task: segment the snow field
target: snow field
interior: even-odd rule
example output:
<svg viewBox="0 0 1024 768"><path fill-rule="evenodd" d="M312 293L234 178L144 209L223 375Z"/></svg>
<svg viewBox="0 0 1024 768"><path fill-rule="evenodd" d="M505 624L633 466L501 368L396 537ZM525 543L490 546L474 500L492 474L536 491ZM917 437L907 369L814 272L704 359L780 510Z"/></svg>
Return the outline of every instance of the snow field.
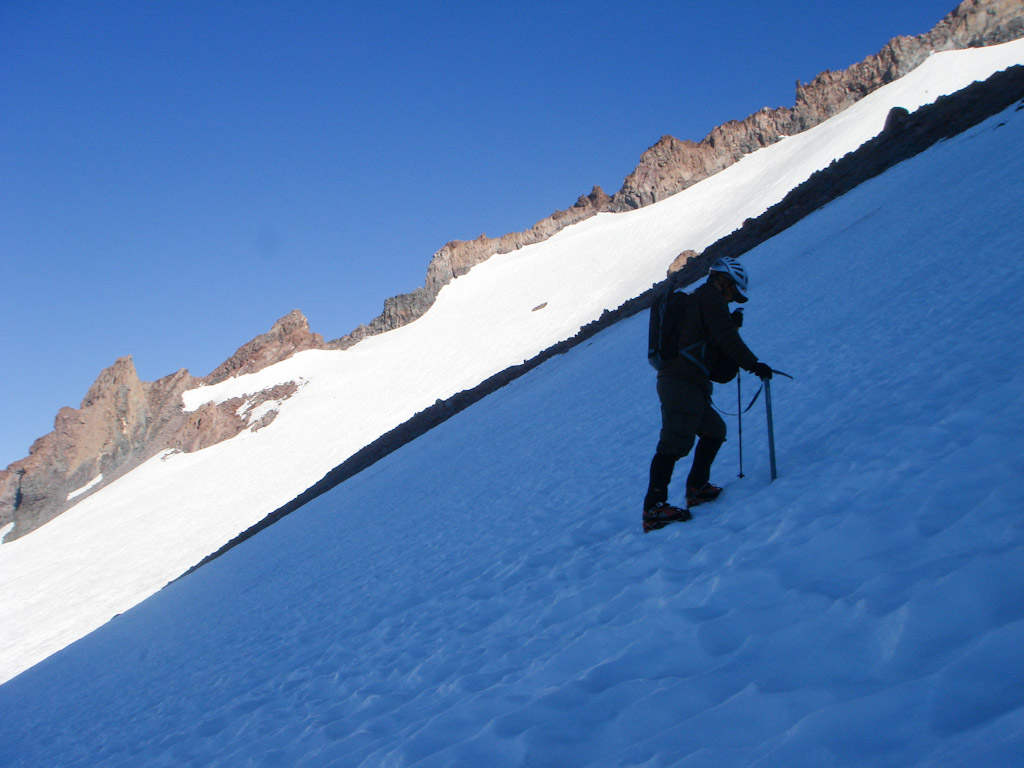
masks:
<svg viewBox="0 0 1024 768"><path fill-rule="evenodd" d="M892 105L912 109L1024 60L1024 39L1000 46L935 54L917 70L872 94L820 126L755 153L710 179L655 205L629 213L601 215L562 231L548 241L490 259L445 288L428 314L411 325L365 341L345 352L307 351L261 372L186 393L186 408L251 393L279 383L298 381L301 389L283 404L273 424L194 454L163 454L98 491L32 535L0 547L0 589L7 597L0 629L0 681L6 680L144 599L226 542L302 492L359 449L428 406L538 353L661 279L673 258L684 249L701 249L768 208L808 176L878 134Z"/></svg>
<svg viewBox="0 0 1024 768"><path fill-rule="evenodd" d="M727 487L720 501L695 509L695 520L643 536L639 509L659 422L652 373L644 361L646 316L633 317L528 374L77 643L0 687L6 730L0 753L3 765L444 766L952 766L1013 765L1024 752L1024 602L1019 589L1024 537L1019 511L1024 500L1024 350L1018 323L1024 279L1015 257L1024 245L1018 207L1024 193L1024 110L1011 110L864 185L744 257L753 282L743 335L760 357L798 378L772 382L780 479L769 485L763 407L744 417L745 479L737 479L736 440L726 443L712 476ZM722 408L735 411L735 387L725 385L715 396Z"/></svg>

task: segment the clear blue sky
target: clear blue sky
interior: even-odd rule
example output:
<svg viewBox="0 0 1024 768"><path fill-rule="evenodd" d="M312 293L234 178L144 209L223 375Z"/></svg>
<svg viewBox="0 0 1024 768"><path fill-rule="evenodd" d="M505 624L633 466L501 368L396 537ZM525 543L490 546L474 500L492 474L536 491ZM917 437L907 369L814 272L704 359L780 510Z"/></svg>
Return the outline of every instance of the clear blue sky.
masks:
<svg viewBox="0 0 1024 768"><path fill-rule="evenodd" d="M924 33L956 6L956 0L736 2L215 2L0 2L0 328L4 358L0 395L0 468L26 455L31 441L51 430L59 406L77 407L97 374L120 356L132 354L142 379L153 380L184 367L201 376L295 307L329 340L378 315L385 298L421 286L430 256L447 241L523 230L599 184L612 194L635 166L642 152L665 134L699 141L716 125L768 106L792 106L795 82L860 61L895 35Z"/></svg>

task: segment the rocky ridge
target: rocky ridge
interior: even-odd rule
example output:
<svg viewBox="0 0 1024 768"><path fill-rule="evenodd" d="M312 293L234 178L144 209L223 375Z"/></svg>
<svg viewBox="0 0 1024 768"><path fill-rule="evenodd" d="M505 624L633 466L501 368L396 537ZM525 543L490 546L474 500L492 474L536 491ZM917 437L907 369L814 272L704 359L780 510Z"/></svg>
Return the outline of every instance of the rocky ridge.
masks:
<svg viewBox="0 0 1024 768"><path fill-rule="evenodd" d="M1024 5L1018 0L965 0L929 33L916 37L896 37L877 54L841 72L824 72L807 85L798 84L794 108L766 109L716 128L699 143L666 136L644 153L637 167L613 197L596 187L567 210L559 211L523 232L448 243L431 258L424 287L387 300L381 315L346 336L327 343L309 330L307 319L296 310L276 322L269 332L247 343L206 377L196 378L184 369L152 383L140 381L130 357L121 358L100 374L78 409L64 408L57 414L54 431L36 441L27 457L0 471L0 529L15 523L5 540L21 537L62 513L85 495L165 450L198 451L247 429L256 430L272 422L275 408L255 410L262 403L283 401L298 389L294 383L187 413L182 410L183 391L261 369L306 349L344 349L367 337L405 325L426 313L445 284L492 256L548 239L560 230L600 213L630 210L659 201L719 172L749 153L818 124L922 63L931 52L996 44L1024 36ZM672 266L673 271L698 262L695 252L685 252Z"/></svg>
<svg viewBox="0 0 1024 768"><path fill-rule="evenodd" d="M153 382L140 381L131 356L121 358L99 374L78 408L62 408L56 416L54 431L34 442L27 457L0 471L0 528L15 523L4 541L16 539L48 522L95 489L124 474L156 455L167 450L190 452L200 450L249 429L255 431L270 424L277 412L273 407L255 410L266 402L279 403L296 392L297 384L280 385L244 398L237 398L218 404L209 403L190 413L182 410L182 392L256 370L286 359L301 350L324 347L322 336L310 332L306 318L297 309L277 321L269 332L244 345L207 377L197 378L184 369Z"/></svg>
<svg viewBox="0 0 1024 768"><path fill-rule="evenodd" d="M507 253L547 239L562 229L589 218L599 212L608 210L612 199L599 186L595 186L589 195L582 195L571 208L554 213L523 232L510 233L498 238L489 238L484 234L471 241L451 241L434 254L428 266L425 284L412 292L389 298L385 302L384 311L368 325L361 325L350 334L330 342L329 347L339 349L348 348L364 338L398 328L422 316L430 308L441 289L455 278L465 274L474 266L499 253Z"/></svg>
<svg viewBox="0 0 1024 768"><path fill-rule="evenodd" d="M761 110L740 121L730 121L712 130L700 143L665 135L643 154L637 167L625 180L620 190L610 197L598 186L587 196L581 196L570 209L554 213L524 232L489 238L483 235L473 241L451 241L435 253L428 267L425 285L410 293L387 299L382 315L330 344L334 348L346 348L365 337L397 328L425 314L444 285L493 255L509 252L550 237L562 229L601 212L621 212L647 206L683 190L727 168L746 155L818 125L874 91L912 71L934 52L999 44L1024 36L1024 5L1018 0L964 0L929 32L916 37L900 36L893 39L879 52L840 72L825 71L808 84L797 83L795 107Z"/></svg>

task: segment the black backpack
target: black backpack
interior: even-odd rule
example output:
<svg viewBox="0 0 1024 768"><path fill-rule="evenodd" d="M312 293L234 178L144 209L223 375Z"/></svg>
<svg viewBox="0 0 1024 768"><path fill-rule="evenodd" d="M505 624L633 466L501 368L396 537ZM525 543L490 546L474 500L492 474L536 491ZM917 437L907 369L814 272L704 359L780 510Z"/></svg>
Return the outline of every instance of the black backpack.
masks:
<svg viewBox="0 0 1024 768"><path fill-rule="evenodd" d="M649 325L648 363L660 372L670 361L679 357L678 334L681 321L690 297L681 287L674 288L670 287L652 304Z"/></svg>
<svg viewBox="0 0 1024 768"><path fill-rule="evenodd" d="M679 348L679 330L691 296L680 287L667 289L652 305L649 324L648 363L660 372L671 361L684 356L714 382L723 383L731 381L738 374L738 366L720 353L717 347L706 341L697 342L683 350Z"/></svg>

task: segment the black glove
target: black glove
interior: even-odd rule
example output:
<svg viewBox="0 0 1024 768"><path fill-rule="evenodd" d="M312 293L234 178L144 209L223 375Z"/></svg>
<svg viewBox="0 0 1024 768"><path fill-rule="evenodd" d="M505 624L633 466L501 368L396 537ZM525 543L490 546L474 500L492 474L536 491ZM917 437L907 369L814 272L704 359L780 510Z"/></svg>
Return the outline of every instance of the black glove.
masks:
<svg viewBox="0 0 1024 768"><path fill-rule="evenodd" d="M750 371L763 380L770 380L773 375L773 371L770 366L762 362L757 362Z"/></svg>
<svg viewBox="0 0 1024 768"><path fill-rule="evenodd" d="M731 313L731 317L737 328L741 327L743 323L743 308L738 308Z"/></svg>

